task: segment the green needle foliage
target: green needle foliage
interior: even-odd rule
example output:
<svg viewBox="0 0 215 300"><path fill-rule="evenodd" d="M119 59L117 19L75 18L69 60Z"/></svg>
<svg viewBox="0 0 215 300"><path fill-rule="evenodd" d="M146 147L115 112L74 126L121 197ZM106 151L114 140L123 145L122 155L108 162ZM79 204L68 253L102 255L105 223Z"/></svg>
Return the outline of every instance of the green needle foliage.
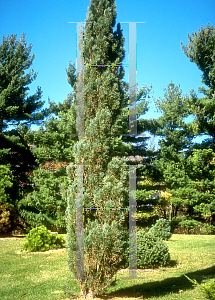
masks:
<svg viewBox="0 0 215 300"><path fill-rule="evenodd" d="M19 203L20 211L21 215L25 221L28 230L35 227L45 225L49 229L53 231L65 232L66 228L66 221L65 217L66 203L61 194L60 186L68 187L68 180L66 175L65 168L61 168L55 171L50 171L41 168L33 171L34 177L33 181L36 186L32 193L27 194Z"/></svg>
<svg viewBox="0 0 215 300"><path fill-rule="evenodd" d="M122 67L113 66L121 63L124 57L124 40L119 23L115 32L113 32L116 16L116 5L114 1L104 1L92 0L89 7L84 33L84 79L81 71L78 76L77 87L82 77L84 81L84 118L85 124L84 133L90 136L79 136L79 140L74 147L75 164L71 163L67 169L68 175L72 183L68 188L67 197L67 220L68 262L70 270L76 274L76 181L76 165L84 165L84 207L89 208L84 211L84 276L92 279L78 279L83 295L88 296L88 294L98 295L111 284L113 276L128 258L128 233L127 214L125 210L116 210L116 208L128 206L128 169L124 159L113 158L114 149L120 149L124 154L131 146L123 144L120 129L122 111L127 105L122 82L124 71ZM91 209L97 207L96 211Z"/></svg>
<svg viewBox="0 0 215 300"><path fill-rule="evenodd" d="M193 90L190 96L182 95L182 92L176 84L170 83L165 91L163 99L157 99L155 102L159 111L164 114L156 120L151 121L152 125L151 132L156 135L163 138L160 141L160 150L152 161L150 168L148 168L148 176L152 179L154 183L159 182L160 186L157 192L157 197L161 199L161 204L165 199L164 194L169 195L167 203L169 207L168 217L172 222L172 231L177 223L189 231L202 226L206 221L210 227L215 222L214 201L215 182L214 155L215 129L214 122L215 102L214 93L215 83L214 78L215 36L215 31L213 26L206 25L206 28L201 28L198 33L194 32L191 37L188 33L189 42L187 46L181 46L184 52L199 68L203 72L202 81L206 86L198 89L204 96L199 99ZM209 136L204 142L198 144L193 141L194 137L206 134ZM186 118L194 115L194 120L188 123Z"/></svg>
<svg viewBox="0 0 215 300"><path fill-rule="evenodd" d="M215 27L208 25L203 29L203 25L197 34L197 32L192 33L192 35L188 34L188 45L182 46L183 51L190 61L195 63L202 72L202 82L205 86L199 88L199 92L205 96L198 98L196 94L192 89L191 96L189 102L189 107L190 113L196 117L192 123L193 130L196 135L205 134L209 135L209 138L205 141L205 145L203 144L205 148L210 147L214 150L215 138L215 72Z"/></svg>
<svg viewBox="0 0 215 300"><path fill-rule="evenodd" d="M3 42L0 46L0 131L8 127L9 124L13 125L34 123L39 124L39 121L43 120L44 117L48 112L47 108L41 112L36 112L42 107L45 102L39 101L42 95L41 89L39 87L34 95L28 96L27 92L29 89L28 85L37 78L37 72L33 72L33 67L27 74L25 73L31 66L35 55L30 56L32 46L31 44L28 48L24 33L17 42L17 35L15 34L7 37L8 38L3 37Z"/></svg>
<svg viewBox="0 0 215 300"><path fill-rule="evenodd" d="M28 127L33 124L39 124L49 113L48 109L41 110L44 103L40 100L42 96L42 90L38 87L34 95L28 95L29 85L37 78L37 73L33 71L32 64L34 57L31 53L32 45L27 46L24 33L18 41L16 33L9 36L3 37L3 41L0 45L0 164L8 167L12 173L13 177L13 184L10 188L10 201L14 211L14 215L10 217L11 226L10 230L14 229L18 222L18 201L23 197L24 191L31 191L31 185L29 189L29 179L27 173L32 170L34 164L36 165L35 160L25 140L20 132L24 127ZM13 126L13 129L8 130L8 126ZM0 199L0 205L3 203Z"/></svg>
<svg viewBox="0 0 215 300"><path fill-rule="evenodd" d="M29 129L23 128L20 132L26 142L31 147L31 151L39 167L39 168L33 171L33 175L31 179L31 183L34 187L32 192L26 194L19 203L20 214L25 221L26 226L25 230L27 231L34 227L44 225L50 230L60 232L66 232L66 223L65 212L67 203L65 198L61 195L65 193L68 186L68 181L66 171L66 167L70 162L74 161L73 148L79 137L70 135L76 133L76 126L75 121L76 109L72 94L70 93L65 101L57 105L49 100L50 107L49 109L51 114L40 127L36 132ZM75 71L71 63L67 71L68 81L73 88L74 80L73 81Z"/></svg>
<svg viewBox="0 0 215 300"><path fill-rule="evenodd" d="M147 234L144 230L139 230L137 236L137 264L138 268L144 269L149 268L153 268L167 266L170 262L170 255L168 247L160 238L149 232Z"/></svg>
<svg viewBox="0 0 215 300"><path fill-rule="evenodd" d="M68 95L68 98L63 103L59 103L58 106L50 102L52 108L52 112L59 118L52 116L45 121L44 128L42 125L38 131L33 131L29 130L23 134L25 140L29 142L30 145L33 145L31 151L36 159L36 161L39 165L38 169L33 171L33 175L31 181L34 188L32 192L25 195L19 204L20 213L24 220L28 229L37 226L45 225L49 230L66 233L66 223L65 212L67 204L65 198L62 197L62 193L67 189L69 183L67 178L66 167L71 161L74 161L73 152L74 143L77 141L77 137L70 137L71 133L75 133L75 109L73 100L71 95Z"/></svg>
<svg viewBox="0 0 215 300"><path fill-rule="evenodd" d="M171 229L171 227L168 220L161 218L160 219L156 221L155 225L150 228L149 233L150 233L155 236L163 240L168 240L170 239L172 235L170 231Z"/></svg>

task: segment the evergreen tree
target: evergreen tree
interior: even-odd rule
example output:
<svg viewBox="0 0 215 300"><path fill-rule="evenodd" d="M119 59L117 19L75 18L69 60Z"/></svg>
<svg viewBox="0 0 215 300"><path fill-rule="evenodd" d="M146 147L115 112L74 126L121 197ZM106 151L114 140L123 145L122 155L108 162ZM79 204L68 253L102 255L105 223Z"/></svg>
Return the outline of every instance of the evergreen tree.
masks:
<svg viewBox="0 0 215 300"><path fill-rule="evenodd" d="M19 203L20 212L27 226L28 230L35 227L44 225L49 229L53 231L64 232L66 231L66 220L65 215L66 205L66 201L62 196L62 187L60 190L60 185L64 185L64 189L68 187L68 182L66 172L66 166L72 161L74 161L73 150L74 143L77 141L77 137L71 137L71 133L75 134L75 106L71 95L68 95L68 99L63 102L56 105L50 101L50 107L55 117L51 115L37 131L32 131L29 129L24 135L25 141L32 145L31 151L35 158L35 159L39 166L33 173L31 180L34 190L29 193L26 193L22 200Z"/></svg>
<svg viewBox="0 0 215 300"><path fill-rule="evenodd" d="M190 189L194 190L190 196L185 203L185 205L187 201L189 205L187 211L188 219L190 219L194 216L197 221L211 225L215 225L215 154L212 149L194 149L191 155L190 154L186 161L187 174L189 174L190 184L189 182Z"/></svg>
<svg viewBox="0 0 215 300"><path fill-rule="evenodd" d="M59 231L64 232L65 228L65 214L66 202L62 197L59 191L59 182L65 182L64 188L66 189L66 167L69 163L74 161L73 149L74 143L78 141L78 136L70 136L75 133L75 124L76 110L75 105L76 97L76 93L74 92L69 94L67 100L57 105L50 101L50 111L56 116L50 116L43 124L38 131L31 131L23 132L23 137L26 142L31 145L31 151L36 159L36 161L39 165L32 174L31 183L33 186L33 191L26 193L24 198L19 202L20 212L24 220L28 230L36 226L44 225L53 231ZM67 72L68 77L67 80L75 92L76 83L75 68L70 62ZM128 122L127 107L123 109L121 120L123 130L119 127L119 133L124 133L128 127ZM138 110L138 116L146 112L148 105L139 99ZM138 94L138 100L142 95L145 99L149 90L146 85ZM111 155L115 156L124 155L120 148L115 148ZM145 141L145 138L139 138L137 142ZM125 137L125 143L129 143L128 140L129 137ZM141 144L141 151L144 151L144 146ZM140 130L138 121L138 130ZM56 212L60 209L60 213Z"/></svg>
<svg viewBox="0 0 215 300"><path fill-rule="evenodd" d="M32 83L36 78L38 74L31 69L29 73L25 74L25 71L31 67L35 55L30 56L32 46L31 44L28 48L24 33L19 40L18 42L16 33L11 35L6 38L3 36L3 42L0 46L0 119L0 131L5 130L9 125L30 124L39 124L44 117L48 113L48 109L38 112L45 102L40 101L42 94L41 90L38 86L36 93L29 97L27 92L29 89L28 85Z"/></svg>
<svg viewBox="0 0 215 300"><path fill-rule="evenodd" d="M150 131L161 138L159 143L160 149L153 161L152 167L148 169L148 176L152 179L154 183L159 183L158 185L154 184L154 189L157 189L156 193L157 197L153 201L157 207L157 212L163 212L162 217L166 217L171 220L172 218L176 216L187 194L186 185L188 179L185 170L185 157L187 152L192 144L193 134L189 130L188 126L185 121L185 117L189 116L189 112L185 104L187 97L186 95L182 95L182 91L180 89L180 85L176 86L175 84L170 83L164 93L164 97L156 100L154 100L159 112L162 112L162 116L153 122L154 124ZM171 195L171 197L167 197L167 195Z"/></svg>
<svg viewBox="0 0 215 300"><path fill-rule="evenodd" d="M213 223L214 217L214 165L213 161L214 141L214 68L215 32L213 26L208 25L205 29L201 28L198 33L193 33L191 37L188 33L189 45L181 47L184 52L199 68L203 72L202 81L208 88L203 87L198 90L205 95L199 99L194 91L191 92L191 96L183 95L180 89L171 82L165 92L164 98L155 101L159 111L163 113L162 117L147 123L151 133L162 138L160 142L160 150L148 156L149 161L144 159L145 163L144 167L141 167L140 176L142 174L143 182L138 188L137 196L138 202L144 205L138 210L142 212L139 216L144 216L144 225L147 226L146 218L152 223L155 219L155 215L173 220L180 214L182 219L188 223L188 221L193 222L193 218L203 223L208 222ZM210 137L201 144L193 142L193 137L207 133ZM187 123L186 117L194 114L195 118L194 122ZM208 150L208 147L213 148L212 152ZM193 150L196 148L201 150Z"/></svg>
<svg viewBox="0 0 215 300"><path fill-rule="evenodd" d="M198 33L196 32L192 33L192 35L188 34L188 45L182 46L182 50L192 63L193 61L202 72L202 82L204 86L198 89L202 97L198 97L194 90L191 91L191 95L187 102L187 106L191 115L195 115L195 119L190 123L190 128L196 136L207 135L209 136L203 142L195 144L193 152L189 159L189 173L194 183L197 192L192 196L194 210L198 216L204 217L205 220L210 222L211 224L215 222L214 201L214 188L215 184L214 169L215 141L215 61L215 28L208 24L205 28L201 27ZM195 150L196 148L200 150Z"/></svg>
<svg viewBox="0 0 215 300"><path fill-rule="evenodd" d="M215 34L214 27L207 25L205 29L202 27L197 34L195 31L192 36L188 34L189 41L188 45L181 47L189 59L196 64L203 73L202 77L202 81L207 88L203 87L199 88L199 92L205 95L199 99L196 94L192 89L190 97L182 95L178 88L171 83L168 87L163 99L155 100L159 109L164 115L157 120L152 120L151 125L151 132L163 138L160 142L160 151L156 155L156 159L152 161L151 165L147 166L149 178L152 178L156 189L156 182L160 182L160 186L157 191L157 199L160 204L166 206L167 209L162 209L158 207L158 212L163 211L167 217L174 220L180 214L184 215L178 218L183 220L188 225L189 222L193 222L193 218L201 222L208 222L213 223L214 213L214 166L213 162L214 140L214 89L215 85L214 76L214 66ZM208 134L210 137L200 144L193 142L193 137ZM195 120L189 123L185 123L185 118L191 115L195 115ZM207 148L212 148L212 152ZM201 150L193 150L196 148Z"/></svg>
<svg viewBox="0 0 215 300"><path fill-rule="evenodd" d="M78 75L76 90L83 88L79 85L83 79L84 84L84 130L85 136L79 136L79 140L74 147L75 164L71 163L67 169L68 175L72 183L69 187L67 193L67 218L68 262L71 272L81 273L76 264L76 226L75 222L76 218L76 181L75 175L77 165L84 165L84 207L89 208L84 210L84 275L86 279L79 277L78 281L81 286L82 295L88 296L91 292L96 296L112 283L112 277L128 258L128 214L123 210L115 209L128 206L128 190L129 186L128 169L124 159L113 158L117 154L127 155L131 145L123 143L121 134L128 132L123 132L122 121L122 115L125 110L127 103L125 91L122 80L124 75L124 69L115 65L123 61L124 55L122 30L119 23L115 32L113 32L116 16L116 3L112 0L91 0L84 32L84 78L82 70Z"/></svg>
<svg viewBox="0 0 215 300"><path fill-rule="evenodd" d="M188 38L189 40L188 45L182 46L182 49L185 54L190 60L192 62L194 62L203 73L202 76L202 82L205 86L199 88L199 92L205 96L201 97L198 97L194 90L191 91L191 95L189 101L189 105L190 113L196 117L192 123L193 132L198 136L199 135L206 134L210 136L205 141L200 147L206 148L211 147L214 152L215 146L215 120L214 122L215 114L215 27L208 25L204 29L203 25L197 34L197 32L192 33L192 37L189 33Z"/></svg>
<svg viewBox="0 0 215 300"><path fill-rule="evenodd" d="M166 205L165 215L172 221L172 231L176 224L189 226L193 221L193 219L201 223L212 221L214 212L214 165L213 160L214 154L212 149L197 150L193 149L194 146L193 141L194 135L191 124L185 122L185 118L190 115L189 105L189 99L186 95L182 96L182 91L171 82L165 92L164 99L159 99L155 102L163 115L156 120L156 127L152 128L151 131L161 137L163 137L160 141L160 153L153 162L153 166L149 172L149 176L155 182L160 182L157 192L159 205Z"/></svg>
<svg viewBox="0 0 215 300"><path fill-rule="evenodd" d="M6 37L3 37L3 42L0 46L0 163L9 167L14 177L13 184L11 188L11 199L14 205L14 214L16 210L16 215L11 222L11 230L18 218L18 201L23 195L23 189L30 189L28 177L27 173L31 171L34 165L36 164L33 156L28 146L24 142L20 132L21 128L28 127L32 124L39 124L50 111L47 109L40 111L44 103L40 101L42 94L41 90L39 87L34 95L28 96L28 86L32 81L36 79L37 74L31 69L29 73L24 73L31 67L34 57L30 55L32 44L28 48L24 33L18 42L16 34ZM8 126L13 126L13 130L8 130Z"/></svg>

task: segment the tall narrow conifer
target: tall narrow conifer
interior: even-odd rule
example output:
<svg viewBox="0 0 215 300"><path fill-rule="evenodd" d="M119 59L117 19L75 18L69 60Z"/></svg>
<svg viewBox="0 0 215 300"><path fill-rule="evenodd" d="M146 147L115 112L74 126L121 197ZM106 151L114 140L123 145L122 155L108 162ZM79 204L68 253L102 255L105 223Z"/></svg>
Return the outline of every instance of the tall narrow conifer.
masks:
<svg viewBox="0 0 215 300"><path fill-rule="evenodd" d="M80 230L82 224L77 224L76 213L77 196L76 191L76 183L78 194L80 190L80 178L84 178L83 188L84 192L83 214L84 218L84 233L83 237L84 243L84 277L77 278L84 296L100 294L105 288L111 284L113 277L126 261L128 256L128 214L126 210L120 210L119 208L128 206L129 185L128 168L124 159L113 158L114 149L121 149L124 154L131 147L122 143L121 127L122 112L127 103L123 81L124 71L122 66L115 66L121 64L124 58L124 40L119 23L114 31L116 15L116 5L114 0L91 0L83 34L84 69L78 75L76 89L80 93L82 79L84 84L84 135L80 135L82 129L78 127L79 141L74 145L75 163L71 163L67 169L68 175L72 180L67 192L67 218L68 262L70 270L75 274L81 274L81 266L76 264L76 246L81 248L81 242L76 243L82 234ZM76 112L80 110L80 98L76 103ZM78 173L78 182L76 182L76 168ZM81 250L78 257L81 258ZM79 123L80 119L76 119Z"/></svg>

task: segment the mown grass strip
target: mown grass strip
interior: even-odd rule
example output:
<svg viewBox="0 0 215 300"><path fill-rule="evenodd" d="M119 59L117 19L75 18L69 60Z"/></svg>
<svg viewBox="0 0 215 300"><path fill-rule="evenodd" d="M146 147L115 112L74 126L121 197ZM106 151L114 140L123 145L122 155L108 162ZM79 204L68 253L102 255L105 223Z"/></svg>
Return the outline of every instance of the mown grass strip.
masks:
<svg viewBox="0 0 215 300"><path fill-rule="evenodd" d="M183 300L204 299L203 293L201 292L199 287L194 287L184 274L201 284L206 282L211 278L215 278L215 236L191 235L180 235L174 234L169 242L167 241L171 256L171 265L167 268L140 270L138 272L138 276L146 278L139 280L121 280L118 278L129 274L127 270L123 270L116 275L116 284L107 290L103 299L118 299L122 298L135 299L160 299L164 300L177 299ZM80 292L79 286L76 280L70 280L66 278L74 275L68 269L66 261L66 249L52 250L41 253L29 253L20 251L23 243L25 242L25 237L14 237L9 239L0 237L0 251L1 255L0 266L0 300L18 299L40 300L70 299L71 295Z"/></svg>

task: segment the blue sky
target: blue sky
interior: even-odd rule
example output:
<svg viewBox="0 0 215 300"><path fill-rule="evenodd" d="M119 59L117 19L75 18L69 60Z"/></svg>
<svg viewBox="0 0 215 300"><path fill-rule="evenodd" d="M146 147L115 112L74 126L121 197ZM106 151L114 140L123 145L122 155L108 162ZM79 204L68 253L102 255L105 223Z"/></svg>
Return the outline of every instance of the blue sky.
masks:
<svg viewBox="0 0 215 300"><path fill-rule="evenodd" d="M183 93L189 93L190 88L196 90L201 86L201 73L195 64L190 62L181 49L181 41L186 45L188 41L187 34L200 29L201 25L205 27L208 23L214 26L215 16L215 0L196 1L192 0L150 0L117 0L117 17L116 22L146 22L142 24L137 24L137 75L138 89L144 84L152 84L155 97L162 97L164 88L172 81L176 84L180 84ZM25 32L28 45L33 43L32 54L36 54L33 64L34 70L39 72L37 79L31 84L29 94L34 93L39 85L44 93L42 99L45 103L44 108L48 106L48 98L57 103L63 101L72 90L67 81L67 75L65 69L69 66L69 61L76 62L76 25L67 22L81 22L85 21L90 0L75 1L71 0L40 0L36 1L22 0L0 0L0 18L1 22L0 33L2 44L2 37L16 33L19 38ZM124 63L128 63L128 24L121 24L125 40L126 59ZM155 117L154 108L146 115L150 118ZM126 68L125 82L128 81L128 68Z"/></svg>

